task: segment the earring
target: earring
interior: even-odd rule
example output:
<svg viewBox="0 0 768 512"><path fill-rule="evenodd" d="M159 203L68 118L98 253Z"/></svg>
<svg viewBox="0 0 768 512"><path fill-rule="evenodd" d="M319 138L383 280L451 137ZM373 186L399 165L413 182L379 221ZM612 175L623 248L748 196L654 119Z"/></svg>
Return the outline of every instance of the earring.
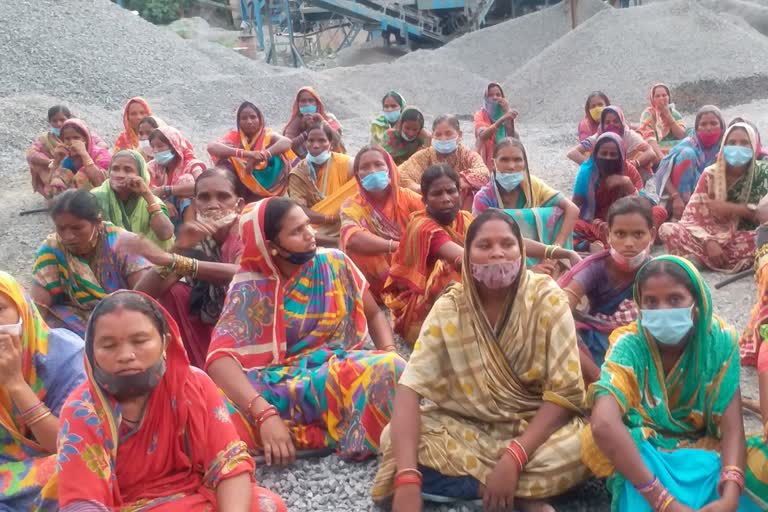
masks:
<svg viewBox="0 0 768 512"><path fill-rule="evenodd" d="M273 256L276 256L278 254L276 250L274 248L271 252L272 257Z"/></svg>

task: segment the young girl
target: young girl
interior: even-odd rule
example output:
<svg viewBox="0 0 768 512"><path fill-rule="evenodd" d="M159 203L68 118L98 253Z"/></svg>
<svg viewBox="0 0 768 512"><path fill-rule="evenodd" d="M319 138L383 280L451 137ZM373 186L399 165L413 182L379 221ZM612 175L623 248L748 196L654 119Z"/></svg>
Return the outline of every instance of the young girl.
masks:
<svg viewBox="0 0 768 512"><path fill-rule="evenodd" d="M400 165L406 161L418 151L430 146L431 142L431 133L424 128L425 122L423 114L418 108L412 107L406 107L403 110L398 121L395 126L387 130L380 144L392 157L396 165Z"/></svg>
<svg viewBox="0 0 768 512"><path fill-rule="evenodd" d="M385 135L386 131L396 126L406 105L406 101L402 95L396 91L390 89L382 99L382 113L371 123L369 144L380 144L386 139Z"/></svg>
<svg viewBox="0 0 768 512"><path fill-rule="evenodd" d="M578 124L578 134L579 142L581 142L598 132L602 112L605 107L610 105L610 101L606 94L600 91L595 91L590 94L587 99L585 105L585 118Z"/></svg>
<svg viewBox="0 0 768 512"><path fill-rule="evenodd" d="M632 322L637 316L636 306L632 300L631 288L637 271L650 256L651 245L656 233L651 210L646 200L636 197L627 197L619 200L610 208L608 215L609 233L608 237L609 249L591 256L580 263L558 281L561 287L565 290L576 319L581 351L581 365L585 380L589 383L598 380L600 373L599 367L603 362L608 345L608 335L616 328ZM585 296L590 304L584 312L580 306Z"/></svg>

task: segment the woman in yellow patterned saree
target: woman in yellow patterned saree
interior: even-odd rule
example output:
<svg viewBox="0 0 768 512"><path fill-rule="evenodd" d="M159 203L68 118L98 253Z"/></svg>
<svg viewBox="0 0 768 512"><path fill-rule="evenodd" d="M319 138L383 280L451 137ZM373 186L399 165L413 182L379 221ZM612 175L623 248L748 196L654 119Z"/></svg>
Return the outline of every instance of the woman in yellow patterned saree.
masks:
<svg viewBox="0 0 768 512"><path fill-rule="evenodd" d="M584 393L575 328L566 296L549 277L526 270L524 245L517 223L499 209L489 209L474 220L467 233L461 284L455 284L434 304L399 383L391 423L381 436L383 459L374 482L372 497L380 501L394 494L393 511L421 511L422 492L427 499L483 499L486 509L553 511L542 499L558 495L586 479L588 472L579 459Z"/></svg>

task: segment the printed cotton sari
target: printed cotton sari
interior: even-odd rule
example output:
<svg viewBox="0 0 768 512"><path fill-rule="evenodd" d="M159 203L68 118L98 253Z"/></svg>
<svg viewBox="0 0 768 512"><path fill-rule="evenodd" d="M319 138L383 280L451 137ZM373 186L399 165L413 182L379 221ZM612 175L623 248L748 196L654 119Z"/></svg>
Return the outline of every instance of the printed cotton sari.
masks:
<svg viewBox="0 0 768 512"><path fill-rule="evenodd" d="M393 124L392 125L382 113L371 123L370 130L369 144L379 145L383 143L386 138L385 135L388 130L394 128L399 121ZM406 107L406 101L402 95L396 91L390 89L384 97L394 97L400 106L400 114L402 115Z"/></svg>
<svg viewBox="0 0 768 512"><path fill-rule="evenodd" d="M214 330L207 360L208 366L219 358L230 357L237 361L257 392L278 409L291 432L296 449L335 447L340 456L350 459L362 459L377 453L381 431L389 420L395 385L405 363L396 353L362 350L368 331L363 305L363 295L368 287L365 279L349 258L338 250L322 249L286 281L282 278L265 244L264 219L267 199L261 201L241 218L241 235L244 246L238 274L233 278L220 319ZM248 420L249 415L230 404L230 411L242 437L251 449L261 449L259 433Z"/></svg>

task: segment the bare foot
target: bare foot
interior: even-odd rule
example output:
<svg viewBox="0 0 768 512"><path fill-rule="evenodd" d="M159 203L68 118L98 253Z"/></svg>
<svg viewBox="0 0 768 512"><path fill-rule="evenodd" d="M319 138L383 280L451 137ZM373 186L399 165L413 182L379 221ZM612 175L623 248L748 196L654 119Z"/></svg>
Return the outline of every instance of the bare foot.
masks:
<svg viewBox="0 0 768 512"><path fill-rule="evenodd" d="M556 512L556 509L546 502L542 500L530 500L516 499L515 502L516 508L523 512Z"/></svg>

